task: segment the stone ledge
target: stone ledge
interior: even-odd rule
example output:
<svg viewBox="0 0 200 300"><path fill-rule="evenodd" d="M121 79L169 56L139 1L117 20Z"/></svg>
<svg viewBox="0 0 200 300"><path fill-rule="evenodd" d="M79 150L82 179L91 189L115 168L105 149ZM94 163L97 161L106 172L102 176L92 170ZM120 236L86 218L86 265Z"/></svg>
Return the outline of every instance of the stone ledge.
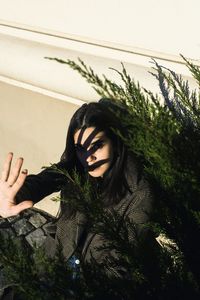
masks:
<svg viewBox="0 0 200 300"><path fill-rule="evenodd" d="M51 223L57 219L46 212L40 210L35 208L31 208L24 211L20 214L16 216L2 219L0 219L0 233L3 238L13 237L17 237L21 238L27 244L32 247L36 246L37 247L41 246L48 235L48 226L53 224ZM52 234L52 225L51 227L50 234Z"/></svg>

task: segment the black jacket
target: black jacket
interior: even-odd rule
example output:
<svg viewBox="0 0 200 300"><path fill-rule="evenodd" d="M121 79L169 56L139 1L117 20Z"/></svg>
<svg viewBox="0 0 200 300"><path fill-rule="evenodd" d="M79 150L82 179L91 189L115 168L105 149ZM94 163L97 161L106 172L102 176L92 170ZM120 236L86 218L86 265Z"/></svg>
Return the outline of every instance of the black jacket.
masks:
<svg viewBox="0 0 200 300"><path fill-rule="evenodd" d="M108 211L116 210L123 219L128 216L130 220L134 222L135 226L135 231L129 230L128 237L131 241L137 242L136 236L145 236L148 231L148 224L152 211L152 193L146 180L139 174L135 163L133 159L129 157L126 168L127 179L130 189L124 198L117 204L107 208ZM47 237L46 246L47 251L50 256L54 256L58 243L62 246L64 256L67 260L73 255L83 236L87 221L83 213L77 211L71 218L66 218L65 211L61 211L60 217L58 219L55 224L55 235ZM64 192L68 181L50 169L46 169L37 175L29 175L25 181L24 185L18 193L16 198L17 202L25 200L31 200L35 203L51 193L60 191ZM97 249L105 244L105 238L101 235L88 231L84 238L81 248L82 256L86 261L90 261L92 257L100 263L106 257L116 254L105 250L100 251ZM56 166L63 168L62 161Z"/></svg>

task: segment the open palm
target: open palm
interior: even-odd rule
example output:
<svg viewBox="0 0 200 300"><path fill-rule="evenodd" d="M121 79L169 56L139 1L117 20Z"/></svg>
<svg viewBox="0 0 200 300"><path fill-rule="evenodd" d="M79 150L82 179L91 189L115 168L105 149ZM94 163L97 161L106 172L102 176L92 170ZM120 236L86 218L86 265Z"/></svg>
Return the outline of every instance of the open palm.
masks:
<svg viewBox="0 0 200 300"><path fill-rule="evenodd" d="M24 183L25 180L28 172L29 171L25 170L21 171L21 170L23 163L23 158L18 158L13 168L11 168L12 161L13 157L13 153L9 152L7 156L5 161L0 179L0 216L3 217L8 217L13 216L18 214L23 210L29 208L33 206L33 202L29 200L26 200L18 204L16 204L15 197L17 193Z"/></svg>

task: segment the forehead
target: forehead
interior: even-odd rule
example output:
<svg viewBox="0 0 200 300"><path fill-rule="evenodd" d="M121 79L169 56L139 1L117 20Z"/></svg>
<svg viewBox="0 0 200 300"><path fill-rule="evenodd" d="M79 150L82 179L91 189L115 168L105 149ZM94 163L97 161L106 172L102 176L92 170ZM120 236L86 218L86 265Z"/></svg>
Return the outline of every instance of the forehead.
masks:
<svg viewBox="0 0 200 300"><path fill-rule="evenodd" d="M81 140L81 144L83 144L85 141L90 135L93 131L94 131L95 127L89 127L85 129ZM76 144L78 140L79 135L81 131L81 129L80 129L76 131L74 135L74 143ZM93 139L94 140L98 139L106 135L105 134L102 130L101 132L98 132Z"/></svg>

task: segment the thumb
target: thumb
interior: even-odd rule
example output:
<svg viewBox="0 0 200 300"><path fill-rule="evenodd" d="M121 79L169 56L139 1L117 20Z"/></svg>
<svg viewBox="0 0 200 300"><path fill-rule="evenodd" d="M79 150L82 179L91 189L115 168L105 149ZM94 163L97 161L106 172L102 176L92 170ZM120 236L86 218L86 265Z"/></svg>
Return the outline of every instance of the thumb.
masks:
<svg viewBox="0 0 200 300"><path fill-rule="evenodd" d="M26 201L24 201L18 204L13 206L11 209L11 211L12 215L16 215L23 211L23 210L33 207L33 202L28 200Z"/></svg>

